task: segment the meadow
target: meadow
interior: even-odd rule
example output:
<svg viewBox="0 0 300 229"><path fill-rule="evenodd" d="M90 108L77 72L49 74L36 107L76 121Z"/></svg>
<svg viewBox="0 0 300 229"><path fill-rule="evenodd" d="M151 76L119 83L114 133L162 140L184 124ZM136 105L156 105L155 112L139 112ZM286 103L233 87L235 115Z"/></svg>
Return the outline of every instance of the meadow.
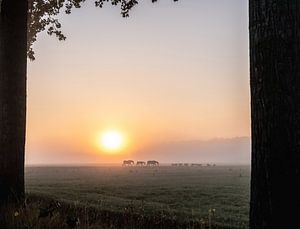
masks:
<svg viewBox="0 0 300 229"><path fill-rule="evenodd" d="M157 215L180 222L200 222L204 221L208 224L231 228L248 228L250 177L250 166L219 166L185 167L161 166L157 167L115 166L84 166L82 167L27 167L25 171L26 175L26 191L29 195L45 196L60 201L80 206L86 206L105 211L118 213L131 212L138 215L149 216Z"/></svg>

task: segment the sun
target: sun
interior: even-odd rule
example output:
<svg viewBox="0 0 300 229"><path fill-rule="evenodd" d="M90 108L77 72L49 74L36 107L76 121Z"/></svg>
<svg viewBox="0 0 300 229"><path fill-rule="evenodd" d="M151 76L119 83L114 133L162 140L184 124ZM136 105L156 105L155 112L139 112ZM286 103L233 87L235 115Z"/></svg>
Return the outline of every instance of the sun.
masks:
<svg viewBox="0 0 300 229"><path fill-rule="evenodd" d="M119 151L123 148L124 142L124 137L122 133L116 130L111 130L109 131L105 131L100 137L100 142L101 148L102 148L106 151L110 151L112 152Z"/></svg>

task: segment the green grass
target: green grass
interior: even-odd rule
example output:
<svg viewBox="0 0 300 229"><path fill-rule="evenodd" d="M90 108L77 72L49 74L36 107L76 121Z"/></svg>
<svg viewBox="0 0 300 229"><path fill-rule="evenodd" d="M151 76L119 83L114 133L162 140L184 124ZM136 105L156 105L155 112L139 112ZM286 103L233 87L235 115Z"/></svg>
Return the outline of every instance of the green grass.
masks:
<svg viewBox="0 0 300 229"><path fill-rule="evenodd" d="M158 219L171 219L180 224L195 222L198 226L201 221L207 224L210 220L213 225L234 228L248 228L250 177L250 169L246 166L191 167L175 167L165 166L148 168L124 167L30 167L26 168L26 191L31 195L45 196L66 203L70 203L74 206L82 206L121 215L129 212L133 215L138 215Z"/></svg>

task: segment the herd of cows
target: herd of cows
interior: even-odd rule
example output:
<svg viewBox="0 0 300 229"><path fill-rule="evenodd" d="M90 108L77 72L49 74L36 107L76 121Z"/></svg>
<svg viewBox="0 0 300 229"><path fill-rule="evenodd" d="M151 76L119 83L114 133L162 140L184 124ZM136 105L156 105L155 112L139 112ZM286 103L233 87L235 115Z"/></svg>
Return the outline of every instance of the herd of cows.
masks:
<svg viewBox="0 0 300 229"><path fill-rule="evenodd" d="M147 161L147 163L144 161L138 161L137 160L136 165L133 160L124 160L122 165L125 166L135 166L133 165L140 166L159 166L159 162L154 160L151 160Z"/></svg>
<svg viewBox="0 0 300 229"><path fill-rule="evenodd" d="M155 166L159 166L159 162L154 160L150 160L146 162L144 161L137 161L136 163L132 160L124 160L122 165L125 166ZM172 163L171 166L184 166L189 167L187 166L195 167L195 166L199 167L206 166L216 166L216 164L212 164L206 163L208 164L192 163Z"/></svg>

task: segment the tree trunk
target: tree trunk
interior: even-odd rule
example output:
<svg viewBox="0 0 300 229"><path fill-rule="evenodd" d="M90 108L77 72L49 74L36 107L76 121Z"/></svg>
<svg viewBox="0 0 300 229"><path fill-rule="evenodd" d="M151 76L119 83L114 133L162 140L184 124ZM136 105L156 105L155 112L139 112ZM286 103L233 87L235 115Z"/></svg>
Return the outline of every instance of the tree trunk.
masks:
<svg viewBox="0 0 300 229"><path fill-rule="evenodd" d="M251 187L250 220L250 229L295 228L299 227L298 217L300 204L300 81L300 0L249 0L250 55L251 110L252 126L252 164Z"/></svg>
<svg viewBox="0 0 300 229"><path fill-rule="evenodd" d="M26 114L26 65L27 59L26 55L27 37L27 0L1 0L0 25L0 203L11 201L21 200L24 196L24 154L25 136Z"/></svg>

